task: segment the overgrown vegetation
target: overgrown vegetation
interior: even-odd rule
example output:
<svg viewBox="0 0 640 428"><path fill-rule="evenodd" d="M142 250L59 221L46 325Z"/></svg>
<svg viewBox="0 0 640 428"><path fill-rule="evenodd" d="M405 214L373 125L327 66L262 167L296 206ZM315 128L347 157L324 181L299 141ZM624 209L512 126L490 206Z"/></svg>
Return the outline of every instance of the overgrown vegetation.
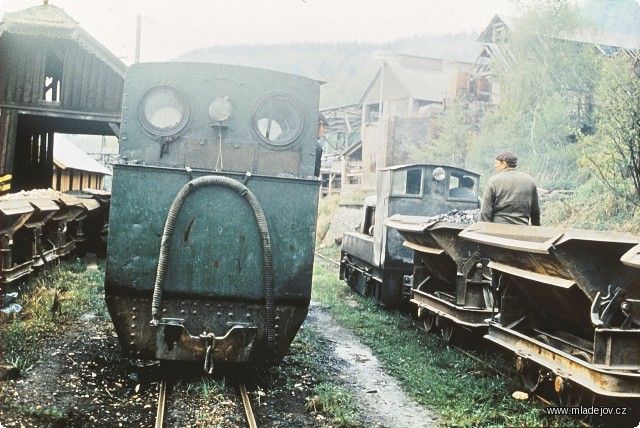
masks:
<svg viewBox="0 0 640 428"><path fill-rule="evenodd" d="M318 211L318 216L316 226L316 242L317 244L321 242L329 229L333 214L337 211L337 207L341 200L340 195L328 195L319 206Z"/></svg>
<svg viewBox="0 0 640 428"><path fill-rule="evenodd" d="M303 327L299 331L283 364L265 369L256 369L252 376L256 381L258 391L264 390L267 396L274 396L281 390L294 390L302 388L302 384L294 384L300 379L313 385L313 394L307 397L306 411L321 411L331 416L337 427L353 427L358 426L359 414L350 394L342 389L320 364L316 357L324 352L325 345L316 332Z"/></svg>
<svg viewBox="0 0 640 428"><path fill-rule="evenodd" d="M582 143L582 163L591 170L606 186L614 194L640 207L640 67L634 65L628 57L621 56L602 62L600 80L594 97L595 111L598 126L594 135L579 135Z"/></svg>
<svg viewBox="0 0 640 428"><path fill-rule="evenodd" d="M339 386L332 383L323 382L314 387L314 391L315 395L309 398L307 405L307 410L322 410L333 416L336 423L341 427L350 427L358 425L357 410L349 393Z"/></svg>
<svg viewBox="0 0 640 428"><path fill-rule="evenodd" d="M542 225L639 232L638 221L640 202L640 65L633 53L609 46L621 41L623 48L636 48L640 30L635 19L640 13L640 5L630 0L618 0L604 5L596 0L588 0L579 4L566 0L525 0L519 2L523 18L507 21L509 29L497 33L491 67L493 83L499 94L499 102L484 111L465 100L450 104L445 111L434 119L435 139L429 142L429 150L421 150L422 159L450 163L481 172L486 179L494 174L492 167L493 155L503 148L510 148L520 155L519 168L533 175L541 189L571 191L543 202ZM629 35L629 41L612 39L612 32ZM477 129L468 126L477 123Z"/></svg>
<svg viewBox="0 0 640 428"><path fill-rule="evenodd" d="M76 262L45 269L29 279L20 289L20 294L16 302L24 309L21 313L0 316L0 360L21 370L29 369L41 356L43 341L48 337L58 332L82 314L89 313L99 317L108 317L104 303L103 290L104 265L89 269L83 261L77 260Z"/></svg>
<svg viewBox="0 0 640 428"><path fill-rule="evenodd" d="M478 153L485 153L484 159L477 159L476 168L493 174L488 168L493 161L492 155L504 148L510 148L520 155L521 167L533 175L543 188L558 188L558 181L577 183L581 178L576 162L579 154L576 143L576 131L591 132L594 126L590 101L597 77L597 54L590 44L577 43L572 40L582 30L578 7L566 0L528 2L528 8L523 18L511 24L511 30L500 33L499 47L501 54L495 56L492 66L500 93L500 102L491 108L481 120Z"/></svg>
<svg viewBox="0 0 640 428"><path fill-rule="evenodd" d="M441 163L449 165L454 165L465 168L473 164L469 151L474 141L472 117L476 114L473 110L473 105L460 98L451 102L443 112L433 118L432 125L433 138L429 141L418 142L416 146L408 148L409 154L415 163Z"/></svg>
<svg viewBox="0 0 640 428"><path fill-rule="evenodd" d="M640 207L626 199L606 190L604 184L596 180L590 180L570 194L559 193L543 199L542 208L542 217L543 225L593 230L622 231L640 235Z"/></svg>
<svg viewBox="0 0 640 428"><path fill-rule="evenodd" d="M314 283L313 298L329 308L340 323L353 330L365 344L371 347L390 373L400 380L406 390L417 402L434 410L440 415L445 425L460 427L481 426L485 427L520 426L576 427L581 425L579 420L547 415L542 404L532 400L523 401L512 399L511 394L519 388L519 382L509 363L497 353L484 350L473 351L484 363L470 357L447 345L441 340L415 328L411 320L397 312L388 312L377 307L372 301L352 295L349 289L339 280L335 271L317 265L314 271ZM504 377L495 371L509 372L509 377Z"/></svg>
<svg viewBox="0 0 640 428"><path fill-rule="evenodd" d="M356 192L356 193L345 195L330 195L322 199L322 200L318 208L318 216L316 226L316 246L320 246L320 244L323 240L331 225L331 222L339 204L344 203L362 203L368 195L366 194Z"/></svg>

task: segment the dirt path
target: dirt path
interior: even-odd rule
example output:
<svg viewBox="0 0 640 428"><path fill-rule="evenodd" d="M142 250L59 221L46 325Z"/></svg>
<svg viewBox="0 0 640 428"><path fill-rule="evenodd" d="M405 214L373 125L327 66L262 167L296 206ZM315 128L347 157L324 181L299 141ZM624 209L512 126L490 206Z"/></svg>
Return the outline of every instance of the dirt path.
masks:
<svg viewBox="0 0 640 428"><path fill-rule="evenodd" d="M316 304L312 302L305 325L312 329L329 341L334 344L334 351L337 357L345 362L340 369L340 378L349 388L354 398L357 402L369 427L386 428L424 428L437 426L437 415L417 404L404 393L396 379L384 373L377 359L368 347L362 344L350 330L341 326L334 320L329 312Z"/></svg>

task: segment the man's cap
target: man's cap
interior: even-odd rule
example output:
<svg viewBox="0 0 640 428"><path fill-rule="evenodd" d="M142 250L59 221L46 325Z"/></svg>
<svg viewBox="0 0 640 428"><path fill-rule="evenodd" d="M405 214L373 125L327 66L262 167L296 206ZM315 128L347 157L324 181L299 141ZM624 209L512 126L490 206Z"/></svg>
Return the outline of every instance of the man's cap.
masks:
<svg viewBox="0 0 640 428"><path fill-rule="evenodd" d="M496 160L504 161L505 162L511 167L513 167L517 166L518 156L514 153L508 150L503 150L496 155Z"/></svg>
<svg viewBox="0 0 640 428"><path fill-rule="evenodd" d="M324 126L328 126L329 124L329 123L325 116L321 113L319 113L319 118L318 123L320 123L324 125Z"/></svg>
<svg viewBox="0 0 640 428"><path fill-rule="evenodd" d="M462 187L473 188L475 183L473 179L469 177L463 177L460 182L460 183Z"/></svg>

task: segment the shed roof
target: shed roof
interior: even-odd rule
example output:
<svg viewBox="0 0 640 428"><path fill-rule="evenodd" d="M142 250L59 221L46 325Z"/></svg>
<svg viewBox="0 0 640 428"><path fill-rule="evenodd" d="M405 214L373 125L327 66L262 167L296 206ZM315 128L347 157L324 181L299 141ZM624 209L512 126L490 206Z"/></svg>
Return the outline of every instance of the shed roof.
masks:
<svg viewBox="0 0 640 428"><path fill-rule="evenodd" d="M405 94L389 93L383 95L384 100L408 96L415 99L439 103L445 99L453 70L470 70L472 64L463 62L450 63L439 59L418 57L401 54L390 54L382 57L385 76L385 80L395 78L404 89ZM360 100L359 107L363 105L370 94L379 92L379 87L381 75L381 69L376 74Z"/></svg>
<svg viewBox="0 0 640 428"><path fill-rule="evenodd" d="M391 68L393 72L399 79L407 89L413 98L421 100L440 102L445 98L448 89L449 79L449 75L441 68L437 70L431 69L419 69L402 66L391 65Z"/></svg>
<svg viewBox="0 0 640 428"><path fill-rule="evenodd" d="M0 36L4 33L27 35L41 37L67 39L74 41L109 65L119 75L124 76L127 67L122 61L79 26L79 24L62 9L49 4L45 4L17 11L5 13L0 24Z"/></svg>
<svg viewBox="0 0 640 428"><path fill-rule="evenodd" d="M106 175L112 175L108 169L92 158L72 143L57 133L54 140L53 156L54 158L54 164L61 169L67 169L67 168L98 173Z"/></svg>
<svg viewBox="0 0 640 428"><path fill-rule="evenodd" d="M501 32L504 28L511 29L517 24L518 18L516 17L505 15L494 15L494 16L489 23L483 32L479 36L477 40L482 43L496 43L496 32Z"/></svg>
<svg viewBox="0 0 640 428"><path fill-rule="evenodd" d="M640 41L636 34L625 34L608 31L583 31L579 32L571 32L560 36L562 39L577 42L629 49L640 49ZM495 15L491 20L485 29L480 35L477 40L483 43L496 43L496 31L501 31L505 29L511 32L515 28L522 19L521 17L516 17L505 15Z"/></svg>

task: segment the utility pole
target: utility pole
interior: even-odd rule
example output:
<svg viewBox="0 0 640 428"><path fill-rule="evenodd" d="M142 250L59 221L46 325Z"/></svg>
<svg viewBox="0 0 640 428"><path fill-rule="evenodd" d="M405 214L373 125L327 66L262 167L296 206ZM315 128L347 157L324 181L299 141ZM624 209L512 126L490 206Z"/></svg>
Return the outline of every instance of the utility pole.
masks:
<svg viewBox="0 0 640 428"><path fill-rule="evenodd" d="M141 16L139 13L137 16L136 35L135 56L135 63L139 63L140 61L140 52L141 30Z"/></svg>

